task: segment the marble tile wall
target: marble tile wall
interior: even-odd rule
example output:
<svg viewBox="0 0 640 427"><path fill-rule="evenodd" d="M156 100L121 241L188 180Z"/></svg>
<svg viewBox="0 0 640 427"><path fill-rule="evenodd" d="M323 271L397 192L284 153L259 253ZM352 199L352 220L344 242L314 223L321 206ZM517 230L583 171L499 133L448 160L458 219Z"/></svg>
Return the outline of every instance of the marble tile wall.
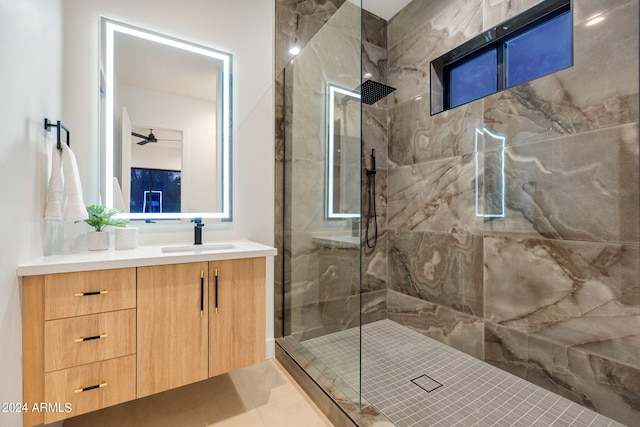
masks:
<svg viewBox="0 0 640 427"><path fill-rule="evenodd" d="M472 37L539 2L500 0L444 1L423 2L415 0L388 23L388 83L398 89L389 99L389 165L387 181L389 252L388 317L627 424L637 426L640 415L640 246L638 91L638 1L623 0L573 0L574 28L574 66L435 116L429 116L429 62ZM587 20L600 13L605 19L600 25L586 26ZM481 214L501 214L487 219Z"/></svg>
<svg viewBox="0 0 640 427"><path fill-rule="evenodd" d="M277 43L281 57L285 45L295 39L305 45L303 52L283 70L276 83L282 96L276 98L276 183L277 187L276 238L282 249L276 264L283 267L276 269L276 329L302 340L360 324L360 273L363 277L362 321L367 322L386 318L387 263L386 212L386 151L387 116L385 104L367 107L363 113L361 138L358 130L357 144L362 139L362 177L370 166L370 150L376 148L378 172L375 178L375 195L378 235L375 247L364 249L361 262L359 245L328 244L314 240L319 236L351 236L354 225L365 236L367 221L327 220L325 209L325 173L326 83L332 83L348 88L360 85L361 43L363 48L362 67L372 74L374 80L386 82L386 21L369 14L364 15L362 25L363 35L360 41L360 12L354 5L337 2L282 1L277 3ZM362 183L363 210L370 194L366 183ZM374 219L369 221L370 243L374 242ZM360 127L360 117L352 121ZM285 66L284 59L275 66Z"/></svg>
<svg viewBox="0 0 640 427"><path fill-rule="evenodd" d="M388 121L387 108L389 96L371 105L362 104L362 171L362 212L361 235L364 242L362 246L361 266L362 288L363 296L378 303L363 305L363 324L386 317L386 293L388 277L388 216L387 212L388 146ZM362 16L362 74L371 73L370 79L379 83L388 84L387 60L387 22L380 18L364 10ZM371 169L371 154L373 148L376 154L376 176L367 176L365 169ZM375 199L375 219L369 216L374 210L370 203L372 195ZM377 238L374 230L377 224ZM373 186L374 192L370 191Z"/></svg>
<svg viewBox="0 0 640 427"><path fill-rule="evenodd" d="M285 194L292 189L285 189L285 175L291 176L290 164L286 165L290 170L285 171L285 131L291 132L291 117L285 117L285 96L289 97L286 104L291 105L292 99L293 72L288 73L289 82L286 82L285 67L290 64L292 57L287 51L295 45L302 49L335 13L346 0L276 0L275 13L275 56L274 60L275 74L275 149L275 245L279 249L275 261L274 286L274 312L275 318L274 329L276 337L291 334L290 327L284 323L285 313L290 307L290 289L291 279L289 266L291 265L290 234L285 233L284 225L291 222L291 213L283 210ZM289 83L289 90L284 89ZM292 139L289 133L288 140Z"/></svg>

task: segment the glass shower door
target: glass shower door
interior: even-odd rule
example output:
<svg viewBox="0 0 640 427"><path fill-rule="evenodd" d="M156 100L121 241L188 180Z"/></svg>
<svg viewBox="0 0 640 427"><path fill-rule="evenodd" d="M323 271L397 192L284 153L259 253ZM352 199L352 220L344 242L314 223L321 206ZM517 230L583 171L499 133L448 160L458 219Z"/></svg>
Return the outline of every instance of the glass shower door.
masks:
<svg viewBox="0 0 640 427"><path fill-rule="evenodd" d="M361 153L361 107L359 89L361 82L361 8L346 1L285 70L284 97L285 112L284 165L284 276L284 338L317 370L331 377L331 383L355 404L360 405L360 303L361 281L360 273ZM343 335L335 339L333 333L348 331L347 338Z"/></svg>

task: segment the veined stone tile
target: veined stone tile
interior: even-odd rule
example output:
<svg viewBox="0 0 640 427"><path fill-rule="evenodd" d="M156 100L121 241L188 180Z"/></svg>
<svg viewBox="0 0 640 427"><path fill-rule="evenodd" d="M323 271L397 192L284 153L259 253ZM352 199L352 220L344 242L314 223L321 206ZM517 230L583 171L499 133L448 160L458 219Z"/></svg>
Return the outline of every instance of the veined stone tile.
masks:
<svg viewBox="0 0 640 427"><path fill-rule="evenodd" d="M388 318L447 345L464 352L481 360L484 358L483 321L454 310L394 291L388 291L387 302Z"/></svg>
<svg viewBox="0 0 640 427"><path fill-rule="evenodd" d="M601 15L619 8L623 8L637 1L635 0L574 0L573 5L574 24L578 24L588 20L596 16L603 16Z"/></svg>
<svg viewBox="0 0 640 427"><path fill-rule="evenodd" d="M363 42L362 49L362 72L363 74L362 81L373 80L380 83L387 84L388 77L387 76L387 53L385 49L374 45L367 42ZM372 77L364 78L364 74L370 73ZM379 100L377 105L382 105ZM362 104L363 108L368 104Z"/></svg>
<svg viewBox="0 0 640 427"><path fill-rule="evenodd" d="M373 105L362 104L362 154L365 168L371 169L371 149L376 149L376 164L378 169L387 169L388 165L388 132L387 109Z"/></svg>
<svg viewBox="0 0 640 427"><path fill-rule="evenodd" d="M420 99L415 99L393 107L389 109L389 156L391 164L398 166L411 165L439 159L464 155L475 151L474 141L475 131L483 128L483 101L479 100L433 116L429 114L430 102L426 95Z"/></svg>
<svg viewBox="0 0 640 427"><path fill-rule="evenodd" d="M509 0L483 0L483 31L489 30L500 23L520 13L541 2L543 0L521 0L517 1Z"/></svg>
<svg viewBox="0 0 640 427"><path fill-rule="evenodd" d="M361 322L363 325L388 318L387 307L387 290L377 290L372 292L364 291L362 295L361 306Z"/></svg>
<svg viewBox="0 0 640 427"><path fill-rule="evenodd" d="M448 11L460 9L460 3L471 3L467 7L481 7L482 0L474 0L470 1L466 0L459 1L443 0L433 0L431 1L414 1L410 3L393 17L388 24L388 48L393 49L401 42L407 39L415 37L416 33L421 30L421 27L429 24L429 22L435 19L442 24L446 24L442 15Z"/></svg>
<svg viewBox="0 0 640 427"><path fill-rule="evenodd" d="M606 24L587 26L583 23L574 25L574 66L523 84L486 98L484 104L484 123L493 131L506 137L508 145L522 144L561 135L574 134L638 121L638 59L639 55L638 36L638 2L633 2L606 12Z"/></svg>
<svg viewBox="0 0 640 427"><path fill-rule="evenodd" d="M350 2L345 1L331 16L326 22L326 23L322 30L328 30L342 33L342 37L348 38L361 39L362 27L362 11L360 7Z"/></svg>
<svg viewBox="0 0 640 427"><path fill-rule="evenodd" d="M460 156L409 166L390 169L388 179L388 203L389 229L396 230L433 231L463 233L475 233L482 230L482 218L475 216L475 155Z"/></svg>
<svg viewBox="0 0 640 427"><path fill-rule="evenodd" d="M640 370L549 341L530 336L528 348L528 369L525 379L620 422L634 427L640 418Z"/></svg>
<svg viewBox="0 0 640 427"><path fill-rule="evenodd" d="M370 186L375 180L375 211L377 218L376 220L379 232L384 231L388 228L387 213L387 189L388 173L386 169L381 169L377 167L375 178L372 176L366 176L365 172L362 173L362 186L361 209L362 213L361 224L361 236L365 236L367 221L369 224L369 236L373 238L374 226L374 218L368 218L370 208L372 214L374 206L370 202L371 195L370 192ZM370 160L367 156L366 161L366 166L370 168Z"/></svg>
<svg viewBox="0 0 640 427"><path fill-rule="evenodd" d="M525 378L528 364L526 362L528 354L528 334L514 329L505 327L485 320L484 325L484 360L488 363L522 378Z"/></svg>
<svg viewBox="0 0 640 427"><path fill-rule="evenodd" d="M638 220L640 213L638 194L639 173L638 168L638 123L633 124L507 148L505 152L504 179L506 212L504 217L487 219L484 230L491 234L502 234L540 236L547 238L601 241L617 241L637 243L640 235ZM484 170L478 173L501 175L501 171L488 169L500 167L499 162L483 163Z"/></svg>
<svg viewBox="0 0 640 427"><path fill-rule="evenodd" d="M387 21L363 9L362 18L362 34L363 42L370 43L386 50L387 46ZM365 3L363 7L367 7Z"/></svg>
<svg viewBox="0 0 640 427"><path fill-rule="evenodd" d="M305 46L346 0L278 0L276 4L276 54L275 58L276 66L276 73L280 72L289 63L292 58L288 51L293 45L298 45L301 49Z"/></svg>
<svg viewBox="0 0 640 427"><path fill-rule="evenodd" d="M324 178L325 174L324 163L300 160L292 162L292 175L290 175L292 190L292 199L290 205L292 214L291 217L291 230L299 232L302 231L311 232L323 230L322 225L325 221L325 197Z"/></svg>
<svg viewBox="0 0 640 427"><path fill-rule="evenodd" d="M386 290L388 286L387 280L388 274L388 235L387 231L379 228L377 242L375 241L373 233L373 226L369 234L369 240L371 245L375 244L374 248L367 247L366 242L362 244L361 260L362 266L361 274L362 280L362 290ZM360 240L364 241L366 237L364 231Z"/></svg>
<svg viewBox="0 0 640 427"><path fill-rule="evenodd" d="M310 17L320 22L325 23L330 19L345 1L346 0L278 0L278 8L289 11L290 13L302 16Z"/></svg>
<svg viewBox="0 0 640 427"><path fill-rule="evenodd" d="M630 426L636 425L640 415L640 371L636 368L591 354L587 351L578 350L562 343L532 334L525 333L485 321L485 341L486 361L491 364L521 377L541 387Z"/></svg>
<svg viewBox="0 0 640 427"><path fill-rule="evenodd" d="M640 368L637 356L640 331L640 289L638 285L640 276L640 250L637 245L632 246L619 244L495 237L485 236L484 241L484 277L485 319L568 346L579 348ZM614 349L620 347L627 349L616 353Z"/></svg>
<svg viewBox="0 0 640 427"><path fill-rule="evenodd" d="M291 317L289 321L292 336L299 340L304 340L342 330L360 325L361 317L360 307L361 301L361 295L344 298L338 298L291 308ZM378 292L373 292L362 295L363 300L368 302L369 306L367 314L375 320L384 314L385 298Z"/></svg>
<svg viewBox="0 0 640 427"><path fill-rule="evenodd" d="M483 262L482 237L465 233L435 233L398 231L390 235L390 289L456 310L471 315L483 317L482 263Z"/></svg>
<svg viewBox="0 0 640 427"><path fill-rule="evenodd" d="M445 6L438 2L415 1L396 16L389 25L389 38L390 42L388 47L389 85L398 89L391 95L397 104L407 101L420 94L428 94L430 86L429 74L430 70L430 61L451 50L482 32L482 0L458 0L451 2L447 1ZM427 10L437 10L442 12L426 17L423 25L412 25L416 16L423 16ZM412 29L410 34L396 42L396 36L394 32L405 26ZM410 15L403 11L414 11L414 4L418 7L424 7L425 11L416 11L416 15Z"/></svg>
<svg viewBox="0 0 640 427"><path fill-rule="evenodd" d="M318 279L319 287L319 301L327 301L333 299L346 298L360 293L360 255L358 249L351 249L323 247L317 253L317 262L319 266L319 275Z"/></svg>

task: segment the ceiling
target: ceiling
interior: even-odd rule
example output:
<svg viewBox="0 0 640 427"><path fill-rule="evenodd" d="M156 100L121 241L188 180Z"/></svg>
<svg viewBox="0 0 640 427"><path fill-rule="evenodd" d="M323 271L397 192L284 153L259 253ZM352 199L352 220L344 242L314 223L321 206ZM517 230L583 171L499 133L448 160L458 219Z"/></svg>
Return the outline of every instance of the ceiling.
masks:
<svg viewBox="0 0 640 427"><path fill-rule="evenodd" d="M116 32L115 39L115 68L117 83L150 90L159 91L176 95L213 102L217 99L217 76L221 68L221 61L205 56L129 35Z"/></svg>
<svg viewBox="0 0 640 427"><path fill-rule="evenodd" d="M388 21L413 0L362 0L362 8ZM360 0L348 0L356 5L360 5Z"/></svg>

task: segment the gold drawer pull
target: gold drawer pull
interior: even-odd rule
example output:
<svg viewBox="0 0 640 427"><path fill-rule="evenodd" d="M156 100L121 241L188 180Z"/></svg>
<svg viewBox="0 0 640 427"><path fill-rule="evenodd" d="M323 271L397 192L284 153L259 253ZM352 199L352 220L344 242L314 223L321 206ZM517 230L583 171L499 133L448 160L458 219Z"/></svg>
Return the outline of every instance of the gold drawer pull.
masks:
<svg viewBox="0 0 640 427"><path fill-rule="evenodd" d="M77 389L74 390L74 393L79 393L88 391L105 387L109 384L106 382L102 382L102 383L86 387L81 387Z"/></svg>
<svg viewBox="0 0 640 427"><path fill-rule="evenodd" d="M102 291L83 292L79 293L75 293L74 296L79 297L86 296L101 295L108 294L109 291L107 290L100 290Z"/></svg>
<svg viewBox="0 0 640 427"><path fill-rule="evenodd" d="M76 342L82 342L94 340L99 339L105 338L109 335L106 333L101 333L103 334L93 336L85 337L81 337L74 340Z"/></svg>

